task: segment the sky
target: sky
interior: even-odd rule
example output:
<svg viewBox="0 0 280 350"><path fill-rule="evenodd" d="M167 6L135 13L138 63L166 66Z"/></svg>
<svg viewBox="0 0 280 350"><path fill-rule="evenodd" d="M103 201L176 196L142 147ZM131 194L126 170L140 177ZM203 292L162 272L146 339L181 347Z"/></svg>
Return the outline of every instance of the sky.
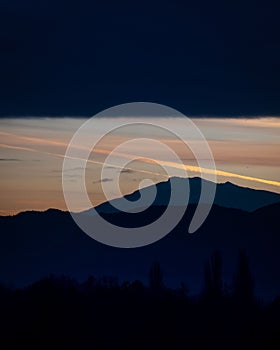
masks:
<svg viewBox="0 0 280 350"><path fill-rule="evenodd" d="M231 181L239 185L279 192L279 172L280 70L280 38L279 19L280 5L278 1L240 0L231 1L207 0L190 1L182 0L141 1L89 0L1 0L0 5L0 165L1 192L0 213L5 214L30 209L65 208L61 185L61 168L66 147L76 129L88 118L105 109L124 103L141 101L157 103L171 107L192 118L205 134L213 153L216 163L218 181ZM102 183L98 173L107 153L116 145L128 139L130 134L109 135L87 164L87 182L93 206L105 200L101 192L101 184L106 184L112 197L116 196L110 174ZM143 160L133 161L131 168L121 173L122 194L133 191L145 175L149 175L156 182L166 179L160 167ZM191 177L199 175L191 152L178 141L164 135L152 135L177 151ZM160 151L154 157L163 164L169 161ZM124 151L126 160L133 156L131 148ZM75 172L67 177L75 184ZM177 164L168 164L174 171L179 169ZM170 117L171 124L176 122Z"/></svg>
<svg viewBox="0 0 280 350"><path fill-rule="evenodd" d="M0 116L91 116L104 109L122 103L138 101L155 102L170 106L189 116L263 116L280 115L279 97L280 93L280 64L279 17L280 5L279 1L239 0L230 1L206 0L191 1L183 0L140 1L90 0L1 0L0 5Z"/></svg>
<svg viewBox="0 0 280 350"><path fill-rule="evenodd" d="M64 156L68 145L74 133L87 119L83 118L46 118L1 118L0 123L1 127L0 136L0 191L1 195L0 208L0 215L8 215L27 210L45 210L51 207L66 210L62 187L62 168ZM280 118L268 117L264 118L193 118L194 123L200 128L211 148L216 165L217 182L229 181L241 186L270 191L280 193L280 160L279 156L280 142ZM189 147L172 134L162 132L157 129L133 129L120 130L109 134L100 141L92 151L86 166L86 186L93 207L105 201L102 185L106 186L110 199L121 196L115 189L115 181L116 175L121 176L119 180L121 195L133 192L138 189L141 181L148 178L155 183L168 180L168 176L161 166L166 165L172 168L172 174L180 176L178 162L170 160L170 156L162 148L154 149L152 153L146 142L123 146L122 150L118 152L119 161L128 161L127 165L122 169L106 159L110 152L118 146L131 139L145 136L159 141L174 150L184 165L189 177L200 176L207 173L207 169L200 169ZM73 166L65 175L66 181L70 181L74 189L78 179L78 170ZM179 118L173 118L163 117L172 130L174 123L180 128L183 121ZM153 162L144 158L139 159L134 154L152 154ZM109 117L102 121L110 126L113 119ZM105 176L100 173L103 165L108 169ZM190 144L201 141L194 138L186 141ZM134 118L124 117L123 121L129 123ZM153 117L150 122L158 123L158 117ZM96 135L101 135L101 130L97 127L95 131ZM83 135L91 138L91 133ZM80 210L87 209L81 206Z"/></svg>

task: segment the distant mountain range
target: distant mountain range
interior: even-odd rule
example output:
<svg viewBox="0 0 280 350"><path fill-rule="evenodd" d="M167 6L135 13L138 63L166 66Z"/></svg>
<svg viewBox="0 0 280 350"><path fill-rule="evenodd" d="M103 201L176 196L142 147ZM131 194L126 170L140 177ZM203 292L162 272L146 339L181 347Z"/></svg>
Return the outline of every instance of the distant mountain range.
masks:
<svg viewBox="0 0 280 350"><path fill-rule="evenodd" d="M262 207L272 204L280 202L280 194L262 190L255 190L235 185L229 182L217 184L214 204L228 208L235 208L251 212ZM183 188L187 186L187 182L189 182L190 193L189 202L191 204L196 204L198 203L201 191L201 182L210 182L197 177L187 179L183 178L173 178L174 182L176 188ZM153 205L160 206L164 206L168 205L170 194L170 180L142 189L143 195L149 197L155 186L157 195ZM113 205L118 205L121 199L115 199L109 202L106 202L96 207L96 210L101 213L112 213L117 212ZM140 196L139 191L136 191L123 197L131 202L131 209L138 206L132 203L137 200ZM177 207L185 204L179 201L176 203Z"/></svg>
<svg viewBox="0 0 280 350"><path fill-rule="evenodd" d="M218 185L216 203L202 227L193 235L187 234L187 229L196 207L195 203L190 205L181 221L173 231L161 240L151 245L133 249L122 249L106 246L90 238L77 227L69 213L53 209L42 212L25 212L14 216L0 217L0 282L20 286L41 278L51 273L68 275L81 280L90 275L114 275L122 279L139 279L146 282L150 265L155 261L159 261L162 266L165 283L171 286L178 286L183 280L189 287L192 294L201 291L204 265L215 250L220 250L224 260L223 274L226 282L231 283L240 249L245 249L248 254L252 270L256 280L256 293L266 298L270 298L280 293L279 269L280 265L280 225L279 221L280 207L279 195L267 192L245 189L228 183ZM151 222L165 210L166 183L161 183L156 186L159 191L155 203L143 213L133 214L129 213L109 212L110 205L105 203L97 208L107 220L121 226L136 227ZM197 188L199 179L191 179L191 191ZM197 194L191 193L191 197L194 202ZM137 192L127 197L137 198ZM278 199L278 203L268 204ZM235 208L240 207L249 211ZM260 208L261 203L266 206Z"/></svg>

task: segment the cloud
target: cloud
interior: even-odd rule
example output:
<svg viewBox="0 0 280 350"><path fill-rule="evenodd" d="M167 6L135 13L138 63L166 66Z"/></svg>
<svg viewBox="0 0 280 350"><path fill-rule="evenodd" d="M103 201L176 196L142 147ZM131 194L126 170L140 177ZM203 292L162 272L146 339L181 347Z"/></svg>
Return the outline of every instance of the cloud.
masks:
<svg viewBox="0 0 280 350"><path fill-rule="evenodd" d="M219 113L240 114L272 111L279 112L278 84L280 73L277 69L280 55L278 22L279 2L264 6L259 2L254 2L254 16L248 15L252 13L251 1L237 2L232 6L227 2L201 0L200 6L190 4L186 1L174 1L150 2L148 12L145 5L135 9L126 2L106 1L87 1L77 2L63 0L33 1L1 1L0 21L2 30L0 66L6 68L1 70L0 93L0 115L14 114L33 115L75 114L88 116L113 105L129 101L157 101L174 106L186 113L212 114ZM223 28L223 36L232 40L221 40L221 32L216 28ZM18 56L23 58L21 64L17 64ZM160 4L161 15L157 16ZM262 21L261 30L258 18ZM262 86L267 88L263 94ZM250 67L247 62L254 62ZM79 92L74 88L79 85ZM243 76L247 77L245 84ZM43 54L47 49L48 55Z"/></svg>
<svg viewBox="0 0 280 350"><path fill-rule="evenodd" d="M81 177L77 174L65 174L64 176L68 178L78 179L76 178Z"/></svg>
<svg viewBox="0 0 280 350"><path fill-rule="evenodd" d="M74 172L78 170L82 170L85 168L79 167L73 167L75 168L64 169L63 172L66 173L70 172ZM58 169L60 170L52 170L53 173L60 173L60 174L62 173L62 169ZM72 175L65 175L68 176L77 176L74 174Z"/></svg>
<svg viewBox="0 0 280 350"><path fill-rule="evenodd" d="M135 173L135 171L131 169L124 169L119 171L121 172L119 173L126 173L130 174Z"/></svg>
<svg viewBox="0 0 280 350"><path fill-rule="evenodd" d="M233 178L261 183L274 186L280 187L280 181L274 181L261 178L243 175L236 173L229 172L221 170L217 170L204 168L201 168L197 166L181 164L176 164L178 163L159 160L151 160L147 158L141 158L142 161L146 163L150 163L155 161L162 166L166 166L177 169L182 169L193 172L201 174L214 174L218 176ZM72 159L79 160L80 158L65 156L65 154L54 153L50 152L42 151L27 147L20 147L11 145L1 144L0 143L0 147L11 149L27 151L49 155L65 159L65 157ZM134 172L158 175L164 176L162 175L164 174L156 172L142 169L138 169ZM119 153L117 154L129 159L135 159L135 156L131 154ZM87 161L88 163L104 165L104 163L99 161L88 159ZM110 152L106 150L94 150L95 153L110 154ZM108 182L114 180L109 178L105 178L96 182L92 183ZM42 141L42 139L34 139L38 140ZM112 166L110 163L108 166ZM128 170L128 168L122 170ZM119 166L114 166L117 168Z"/></svg>
<svg viewBox="0 0 280 350"><path fill-rule="evenodd" d="M105 166L106 169L116 169L116 166Z"/></svg>
<svg viewBox="0 0 280 350"><path fill-rule="evenodd" d="M114 180L111 178L105 178L95 181L91 182L94 184L103 183L107 182L111 182Z"/></svg>
<svg viewBox="0 0 280 350"><path fill-rule="evenodd" d="M0 158L0 161L6 162L4 161L9 162L17 162L22 161L22 159L14 158Z"/></svg>

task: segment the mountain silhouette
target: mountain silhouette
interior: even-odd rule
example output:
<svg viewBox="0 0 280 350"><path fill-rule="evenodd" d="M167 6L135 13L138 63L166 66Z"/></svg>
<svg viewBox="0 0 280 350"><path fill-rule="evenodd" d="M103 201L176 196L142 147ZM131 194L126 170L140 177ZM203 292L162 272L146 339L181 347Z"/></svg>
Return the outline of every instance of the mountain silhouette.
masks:
<svg viewBox="0 0 280 350"><path fill-rule="evenodd" d="M196 208L195 204L190 205L181 221L169 234L159 241L148 246L132 249L119 249L104 245L92 239L79 229L72 219L70 213L52 209L42 212L24 212L14 216L0 217L1 232L0 239L0 282L10 285L20 286L25 285L46 276L51 273L68 275L80 280L85 279L89 275L112 275L117 276L122 280L140 279L147 284L147 272L154 261L159 261L162 267L166 284L177 287L182 281L188 284L192 293L198 292L201 288L201 276L205 262L214 251L220 250L224 257L224 281L231 280L240 248L247 251L253 273L256 277L256 291L258 295L267 298L271 298L280 293L279 267L280 263L279 250L280 246L279 223L280 203L276 203L251 212L238 209L222 207L215 204L203 225L195 234L187 234L188 225ZM123 213L103 213L102 215L109 221L120 226L129 227L136 227L149 223L162 214L166 207L158 205L153 205L148 209L139 214ZM227 184L217 188L236 188L240 191L244 190L232 185ZM165 184L159 184L158 189L164 188Z"/></svg>
<svg viewBox="0 0 280 350"><path fill-rule="evenodd" d="M214 204L229 208L234 208L249 211L253 211L259 208L272 204L280 202L280 194L262 190L254 190L250 188L241 187L228 182L217 184ZM168 205L170 194L170 180L166 181L142 189L142 195L148 197L153 192L155 186L157 195L153 205L160 206L164 206ZM189 182L190 195L189 200L189 204L196 204L198 203L201 191L201 182L210 182L197 177L187 179L175 177L173 179L174 183L177 188L183 188L187 186L187 182ZM121 199L115 199L101 204L94 209L101 213L113 213L119 211L115 209L114 205L118 205ZM132 203L139 199L140 195L139 189L136 191L123 197ZM131 208L141 207L141 205L131 203ZM176 204L177 206L184 205L179 200ZM91 209L86 212L91 213Z"/></svg>

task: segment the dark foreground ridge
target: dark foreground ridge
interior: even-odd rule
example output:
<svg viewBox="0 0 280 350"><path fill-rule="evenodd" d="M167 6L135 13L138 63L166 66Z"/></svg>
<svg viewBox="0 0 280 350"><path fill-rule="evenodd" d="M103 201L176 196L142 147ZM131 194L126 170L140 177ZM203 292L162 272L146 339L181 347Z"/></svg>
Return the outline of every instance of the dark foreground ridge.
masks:
<svg viewBox="0 0 280 350"><path fill-rule="evenodd" d="M79 229L68 212L51 209L44 212L27 212L9 217L0 217L0 322L0 349L16 349L20 348L39 349L43 348L66 349L135 349L168 347L172 349L186 348L195 349L280 349L280 291L279 268L280 226L279 221L280 203L273 203L254 210L245 211L238 208L230 208L215 204L205 222L195 234L188 234L188 228L196 207L196 203L190 204L179 224L166 237L151 245L133 249L119 249L104 245L92 239ZM166 209L165 197L167 192L168 182L157 185L159 194L150 208L141 213L135 214L99 210L102 216L116 225L132 228L148 224L158 218ZM221 199L230 200L236 205L242 201L243 189L230 184L220 186ZM248 203L253 203L262 192L245 189L252 196ZM231 189L235 189L234 196L230 197ZM272 198L268 192L263 198Z"/></svg>
<svg viewBox="0 0 280 350"><path fill-rule="evenodd" d="M222 255L216 251L205 264L201 293L195 297L190 297L188 287L182 283L176 290L164 286L164 276L159 263L152 264L149 274L149 284L147 288L139 279L132 282L126 281L119 283L117 278L104 276L97 278L92 276L80 283L70 278L51 276L35 283L25 288L13 290L0 286L0 320L1 332L0 343L1 349L17 349L21 348L36 349L112 349L126 349L163 348L179 349L183 347L193 349L270 349L280 349L280 297L268 304L261 303L253 295L254 282L250 269L246 253L241 250L231 285L225 284L222 278Z"/></svg>
<svg viewBox="0 0 280 350"><path fill-rule="evenodd" d="M49 210L45 212L26 212L13 217L0 217L1 232L0 237L0 282L17 286L23 286L42 278L52 273L59 275L64 274L80 281L92 274L97 275L116 275L121 280L129 280L138 279L145 282L147 271L154 260L159 261L165 273L166 284L171 287L176 287L182 281L188 283L191 293L195 294L200 290L201 284L200 276L205 262L214 250L220 250L224 257L224 265L223 274L226 281L231 279L240 249L245 249L251 262L252 271L256 278L256 294L261 297L270 300L279 294L280 288L279 272L280 260L279 249L280 245L279 220L280 204L274 204L251 213L235 209L213 206L207 219L200 229L194 234L188 234L189 223L195 209L195 205L190 205L181 221L174 230L158 242L144 247L132 249L119 249L104 245L87 236L74 222L69 213L55 210ZM158 206L153 206L147 211L136 215L119 213L111 214L103 214L108 221L120 226L132 227L146 224L160 216L165 208Z"/></svg>

